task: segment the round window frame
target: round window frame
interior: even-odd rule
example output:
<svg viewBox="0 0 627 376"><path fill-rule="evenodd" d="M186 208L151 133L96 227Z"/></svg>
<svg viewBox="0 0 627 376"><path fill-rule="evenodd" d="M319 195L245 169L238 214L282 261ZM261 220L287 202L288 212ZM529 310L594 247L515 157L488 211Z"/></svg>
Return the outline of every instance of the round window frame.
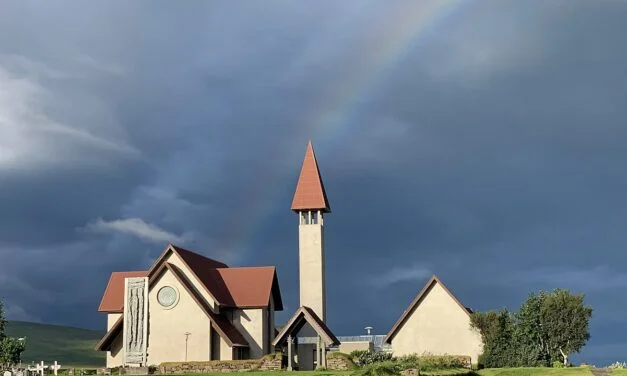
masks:
<svg viewBox="0 0 627 376"><path fill-rule="evenodd" d="M173 309L178 303L180 298L180 294L178 289L174 286L170 285L165 285L160 288L157 292L156 298L157 302L162 309L167 310ZM166 288L171 288L175 293L175 298L174 302L170 305L168 306L164 306L159 299L159 295L161 291Z"/></svg>

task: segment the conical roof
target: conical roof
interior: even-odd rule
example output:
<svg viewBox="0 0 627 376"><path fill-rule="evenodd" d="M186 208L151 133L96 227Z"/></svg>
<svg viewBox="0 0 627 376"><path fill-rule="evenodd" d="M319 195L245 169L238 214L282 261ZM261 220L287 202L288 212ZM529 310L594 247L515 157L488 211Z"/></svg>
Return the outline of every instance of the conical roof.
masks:
<svg viewBox="0 0 627 376"><path fill-rule="evenodd" d="M330 212L330 208L322 180L320 174L311 141L309 141L302 166L300 175L294 196L291 209L295 211L308 210L320 210L324 212Z"/></svg>

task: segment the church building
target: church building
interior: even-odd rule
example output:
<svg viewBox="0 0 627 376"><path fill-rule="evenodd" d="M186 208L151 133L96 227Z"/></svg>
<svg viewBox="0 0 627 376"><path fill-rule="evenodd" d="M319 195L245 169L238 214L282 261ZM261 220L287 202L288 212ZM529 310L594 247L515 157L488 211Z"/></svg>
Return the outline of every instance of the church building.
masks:
<svg viewBox="0 0 627 376"><path fill-rule="evenodd" d="M95 349L107 352L106 368L125 366L151 366L166 362L254 359L282 348L288 356L288 369L312 369L316 366L326 366L326 349L340 343L326 325L323 218L330 209L311 143L309 142L291 208L298 216L300 305L292 318L278 335L275 329L275 312L284 310L275 267L231 267L221 262L171 244L167 246L159 257L147 271L115 272L111 274L98 310L107 314L107 331ZM314 343L299 343L298 338L315 338Z"/></svg>
<svg viewBox="0 0 627 376"><path fill-rule="evenodd" d="M107 332L97 345L97 350L107 351L106 367L110 368L121 366L152 366L167 361L191 361L228 360L257 358L274 351L271 342L275 335L274 318L275 312L283 309L277 275L274 267L229 267L223 263L170 244L148 271L122 272L112 273L100 304L99 311L107 314Z"/></svg>

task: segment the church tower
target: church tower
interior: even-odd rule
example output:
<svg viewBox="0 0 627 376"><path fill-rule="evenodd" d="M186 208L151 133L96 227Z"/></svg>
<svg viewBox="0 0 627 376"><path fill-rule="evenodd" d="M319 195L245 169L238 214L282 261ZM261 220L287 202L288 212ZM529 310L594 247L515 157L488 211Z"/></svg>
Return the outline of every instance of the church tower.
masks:
<svg viewBox="0 0 627 376"><path fill-rule="evenodd" d="M300 305L311 308L324 323L326 320L325 259L324 248L324 215L330 212L330 208L311 142L309 142L307 147L291 208L298 214L299 226L299 271Z"/></svg>

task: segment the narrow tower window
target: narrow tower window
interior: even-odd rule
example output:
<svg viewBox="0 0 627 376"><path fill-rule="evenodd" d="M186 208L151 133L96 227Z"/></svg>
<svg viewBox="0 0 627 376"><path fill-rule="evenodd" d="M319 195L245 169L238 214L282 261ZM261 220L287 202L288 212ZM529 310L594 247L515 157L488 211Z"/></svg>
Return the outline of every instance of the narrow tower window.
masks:
<svg viewBox="0 0 627 376"><path fill-rule="evenodd" d="M318 212L316 211L312 211L311 214L311 224L318 224Z"/></svg>
<svg viewBox="0 0 627 376"><path fill-rule="evenodd" d="M301 224L309 224L309 212L304 211L299 214L301 214L300 219L301 217Z"/></svg>

